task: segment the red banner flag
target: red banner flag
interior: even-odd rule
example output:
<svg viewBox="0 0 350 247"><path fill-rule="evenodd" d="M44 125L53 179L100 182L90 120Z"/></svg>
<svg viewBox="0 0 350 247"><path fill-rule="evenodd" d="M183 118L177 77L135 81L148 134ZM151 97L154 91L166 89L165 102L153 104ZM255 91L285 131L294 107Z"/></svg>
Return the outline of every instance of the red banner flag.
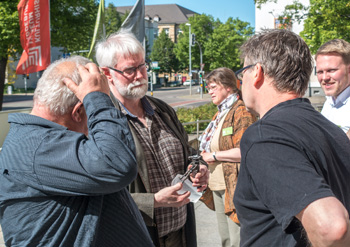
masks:
<svg viewBox="0 0 350 247"><path fill-rule="evenodd" d="M49 0L21 0L17 7L19 14L21 44L23 49L23 52L20 60L17 66L16 73L19 74L28 74L46 69L50 62L50 45Z"/></svg>

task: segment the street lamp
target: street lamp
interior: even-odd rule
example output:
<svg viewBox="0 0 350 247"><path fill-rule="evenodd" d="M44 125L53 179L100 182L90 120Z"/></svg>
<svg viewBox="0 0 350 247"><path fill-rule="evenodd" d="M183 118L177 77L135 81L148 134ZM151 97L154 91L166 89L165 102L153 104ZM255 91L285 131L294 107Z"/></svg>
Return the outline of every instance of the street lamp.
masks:
<svg viewBox="0 0 350 247"><path fill-rule="evenodd" d="M191 24L189 23L184 24L188 26L189 26L189 68L190 84L190 95L192 95L192 75L191 60L191 44L192 46L191 41Z"/></svg>
<svg viewBox="0 0 350 247"><path fill-rule="evenodd" d="M201 98L203 98L203 73L202 67L203 67L202 55L202 51L200 43L196 41L197 45L198 44L200 51L200 88Z"/></svg>

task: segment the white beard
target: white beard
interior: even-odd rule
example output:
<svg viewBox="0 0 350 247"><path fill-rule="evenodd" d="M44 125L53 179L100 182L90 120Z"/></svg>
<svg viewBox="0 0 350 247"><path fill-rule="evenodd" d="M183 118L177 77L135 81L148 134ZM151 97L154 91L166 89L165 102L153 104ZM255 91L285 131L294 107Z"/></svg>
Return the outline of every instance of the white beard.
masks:
<svg viewBox="0 0 350 247"><path fill-rule="evenodd" d="M148 81L145 79L140 79L139 81L133 82L127 85L124 85L120 83L116 77L112 76L115 84L115 87L121 96L130 99L140 99L145 96L146 93L148 89ZM135 86L140 86L138 85L142 85L141 87L137 87Z"/></svg>

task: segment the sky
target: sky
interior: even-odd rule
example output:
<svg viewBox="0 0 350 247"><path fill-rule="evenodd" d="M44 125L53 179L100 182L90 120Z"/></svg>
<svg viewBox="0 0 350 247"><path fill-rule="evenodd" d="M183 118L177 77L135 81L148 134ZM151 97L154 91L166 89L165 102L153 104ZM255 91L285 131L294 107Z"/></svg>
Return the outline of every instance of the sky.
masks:
<svg viewBox="0 0 350 247"><path fill-rule="evenodd" d="M252 27L255 27L255 7L254 0L145 0L145 5L166 4L177 4L200 14L204 14L211 15L216 19L217 17L222 22L226 22L229 17L238 18L242 21L249 22ZM137 0L105 0L106 7L109 3L113 3L116 6L131 6L135 4Z"/></svg>

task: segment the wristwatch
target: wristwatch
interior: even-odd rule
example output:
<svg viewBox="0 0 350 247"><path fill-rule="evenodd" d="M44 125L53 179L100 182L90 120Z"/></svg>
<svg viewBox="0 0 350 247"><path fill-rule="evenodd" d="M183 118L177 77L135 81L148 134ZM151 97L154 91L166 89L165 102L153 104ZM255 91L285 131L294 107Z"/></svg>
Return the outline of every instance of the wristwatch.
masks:
<svg viewBox="0 0 350 247"><path fill-rule="evenodd" d="M212 154L215 161L218 161L216 157L216 152L213 152Z"/></svg>

